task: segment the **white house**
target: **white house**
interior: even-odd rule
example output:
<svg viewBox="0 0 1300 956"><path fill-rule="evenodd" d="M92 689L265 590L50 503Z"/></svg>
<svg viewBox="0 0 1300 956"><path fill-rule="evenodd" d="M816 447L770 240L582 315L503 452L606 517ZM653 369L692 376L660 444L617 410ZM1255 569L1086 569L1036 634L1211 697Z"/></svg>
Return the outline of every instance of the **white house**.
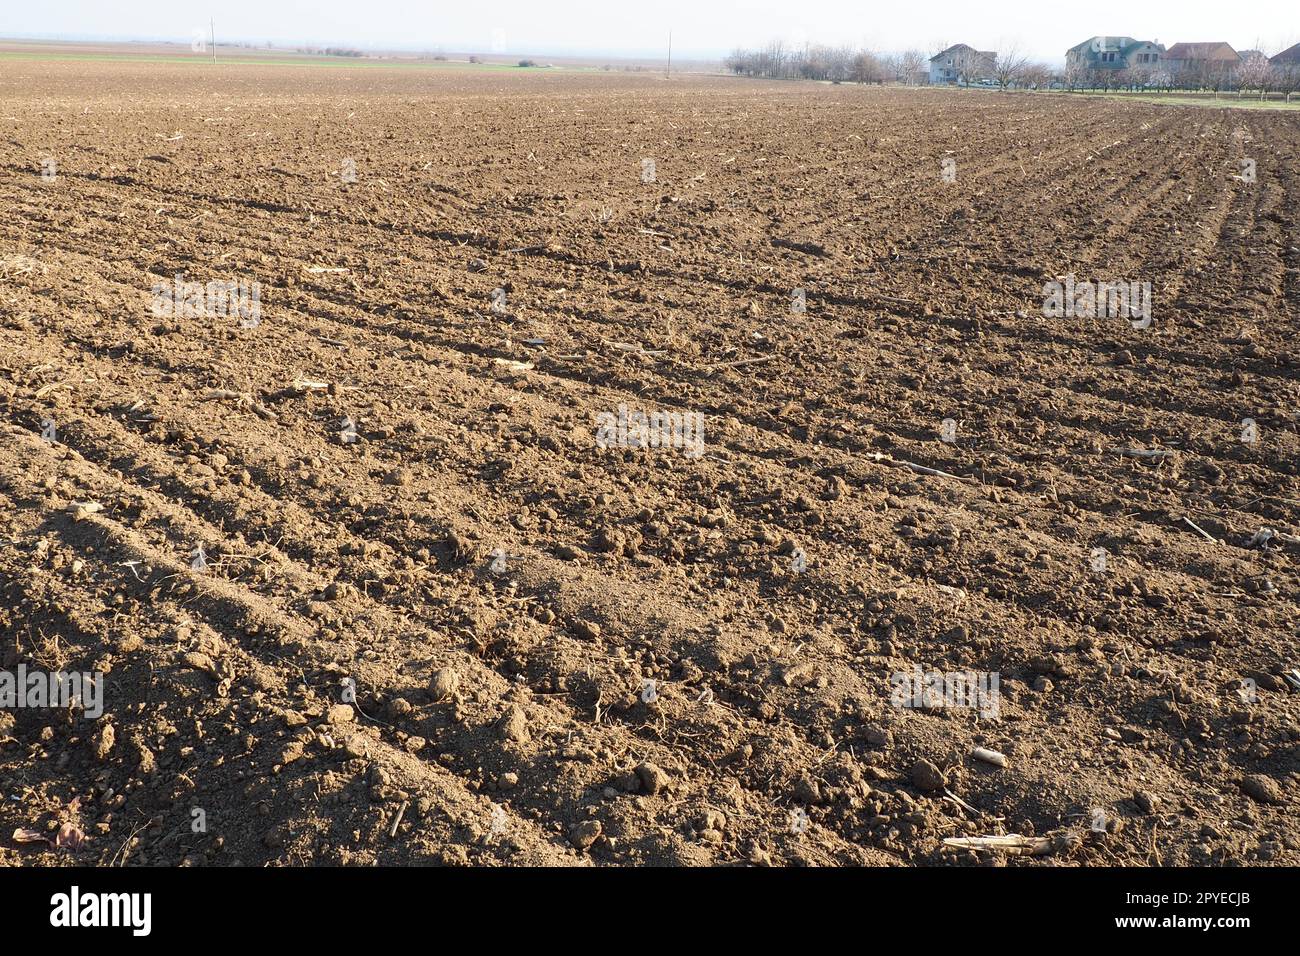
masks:
<svg viewBox="0 0 1300 956"><path fill-rule="evenodd" d="M988 51L978 51L966 44L957 44L946 49L930 58L929 77L930 84L968 84L974 81L990 77L997 60L997 53Z"/></svg>

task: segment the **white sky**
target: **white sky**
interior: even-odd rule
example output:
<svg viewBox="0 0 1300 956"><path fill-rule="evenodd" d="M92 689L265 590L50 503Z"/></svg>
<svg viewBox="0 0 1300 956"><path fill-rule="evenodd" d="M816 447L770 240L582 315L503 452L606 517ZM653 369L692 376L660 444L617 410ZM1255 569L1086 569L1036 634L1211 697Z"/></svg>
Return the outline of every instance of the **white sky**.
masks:
<svg viewBox="0 0 1300 956"><path fill-rule="evenodd" d="M1093 35L1126 35L1163 42L1225 40L1239 50L1261 46L1270 54L1300 39L1300 2L1289 0L1090 0L1074 4L1056 0L887 0L446 0L1 0L0 36L188 40L214 16L219 39L285 43L328 43L347 47L485 52L646 56L663 54L671 27L675 57L715 58L738 46L758 46L772 39L861 45L886 52L915 47L933 52L939 42L965 42L981 49L998 49L1013 41L1032 56L1051 62L1063 60L1065 49Z"/></svg>

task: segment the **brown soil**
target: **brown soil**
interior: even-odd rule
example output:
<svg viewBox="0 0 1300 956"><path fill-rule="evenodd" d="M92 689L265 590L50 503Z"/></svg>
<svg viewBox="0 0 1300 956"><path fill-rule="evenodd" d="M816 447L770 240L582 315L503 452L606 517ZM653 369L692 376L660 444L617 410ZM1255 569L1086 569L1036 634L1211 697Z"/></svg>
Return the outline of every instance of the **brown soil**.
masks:
<svg viewBox="0 0 1300 956"><path fill-rule="evenodd" d="M95 722L46 708L0 712L0 864L925 864L1004 861L1003 855L943 848L944 838L1011 833L1054 837L1040 864L1297 864L1300 698L1280 675L1298 665L1296 541L1250 542L1260 527L1294 536L1298 522L1300 120L1294 114L1197 110L1037 96L869 89L715 79L8 60L0 69L0 666L105 671L106 714ZM1153 283L1155 323L1040 317L1043 281L1066 273ZM177 274L261 284L261 324L153 315L151 287ZM706 453L596 447L595 418L620 406L704 413ZM913 669L998 673L1001 716L891 706L890 675ZM9 840L17 827L52 835L66 822L86 836L79 850ZM1007 755L1003 769L969 757L978 745ZM1116 448L1166 449L1166 458L1121 457ZM1243 155L1257 160L1257 182L1236 178ZM790 314L792 289L806 289L807 313ZM957 475L917 474L876 454ZM956 157L957 183L942 182L939 161ZM190 570L202 542L209 569Z"/></svg>

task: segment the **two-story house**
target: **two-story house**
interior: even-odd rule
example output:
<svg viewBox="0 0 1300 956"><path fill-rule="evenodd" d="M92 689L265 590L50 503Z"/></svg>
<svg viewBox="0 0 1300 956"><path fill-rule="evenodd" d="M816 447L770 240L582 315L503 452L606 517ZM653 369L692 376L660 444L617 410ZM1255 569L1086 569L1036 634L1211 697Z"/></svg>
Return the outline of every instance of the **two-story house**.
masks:
<svg viewBox="0 0 1300 956"><path fill-rule="evenodd" d="M965 44L956 44L931 57L929 63L929 83L934 84L959 84L966 85L979 80L990 78L997 61L997 53L988 51L979 51Z"/></svg>

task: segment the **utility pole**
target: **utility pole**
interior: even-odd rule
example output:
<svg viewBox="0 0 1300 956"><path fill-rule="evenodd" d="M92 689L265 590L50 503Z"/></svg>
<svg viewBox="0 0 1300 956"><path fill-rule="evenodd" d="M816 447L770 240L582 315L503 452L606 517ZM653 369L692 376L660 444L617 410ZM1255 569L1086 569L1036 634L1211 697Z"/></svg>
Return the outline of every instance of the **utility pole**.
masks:
<svg viewBox="0 0 1300 956"><path fill-rule="evenodd" d="M216 62L216 53L215 34L214 19L210 19L210 34L212 50L212 60L215 65Z"/></svg>
<svg viewBox="0 0 1300 956"><path fill-rule="evenodd" d="M668 55L666 73L666 77L670 77L671 73L672 36L672 32L670 28L668 39Z"/></svg>

